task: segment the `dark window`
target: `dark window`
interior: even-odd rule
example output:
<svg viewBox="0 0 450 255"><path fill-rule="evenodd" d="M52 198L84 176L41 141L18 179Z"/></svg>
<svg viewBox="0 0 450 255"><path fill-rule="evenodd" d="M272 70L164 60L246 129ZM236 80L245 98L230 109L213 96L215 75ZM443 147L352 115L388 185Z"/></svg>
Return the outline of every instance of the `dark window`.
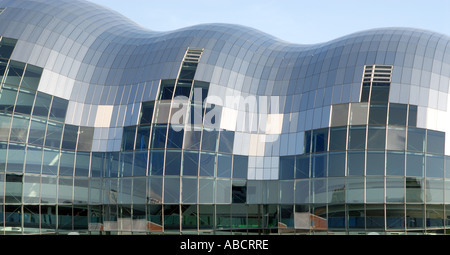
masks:
<svg viewBox="0 0 450 255"><path fill-rule="evenodd" d="M5 84L3 85L4 87L18 89L25 67L25 63L23 63L15 61L10 61L8 69L5 74L6 78L4 80Z"/></svg>
<svg viewBox="0 0 450 255"><path fill-rule="evenodd" d="M231 153L233 152L234 136L234 132L232 131L222 130L221 132L220 130L219 148L219 152L227 153Z"/></svg>
<svg viewBox="0 0 450 255"><path fill-rule="evenodd" d="M310 166L310 156L308 155L301 155L296 158L296 167L295 178L309 178Z"/></svg>
<svg viewBox="0 0 450 255"><path fill-rule="evenodd" d="M164 150L151 150L150 153L150 159L149 170L149 174L154 175L163 175L164 159Z"/></svg>
<svg viewBox="0 0 450 255"><path fill-rule="evenodd" d="M91 177L103 177L104 168L105 166L105 153L103 152L92 152L91 165Z"/></svg>
<svg viewBox="0 0 450 255"><path fill-rule="evenodd" d="M426 131L425 129L421 129L413 128L409 127L411 128L408 128L407 141L407 150L410 151L425 152L425 143Z"/></svg>
<svg viewBox="0 0 450 255"><path fill-rule="evenodd" d="M205 100L208 94L209 88L209 83L197 81L194 81L193 87L192 98L192 102L199 103L203 103Z"/></svg>
<svg viewBox="0 0 450 255"><path fill-rule="evenodd" d="M427 140L426 138L427 144L427 153L440 154L444 155L445 137L445 133L431 130L427 130Z"/></svg>
<svg viewBox="0 0 450 255"><path fill-rule="evenodd" d="M361 95L361 102L368 102L369 98L370 90L370 83L368 82L364 82L363 85Z"/></svg>
<svg viewBox="0 0 450 255"><path fill-rule="evenodd" d="M166 137L167 127L166 125L154 125L152 131L152 137L151 148L165 148Z"/></svg>
<svg viewBox="0 0 450 255"><path fill-rule="evenodd" d="M385 152L383 151L368 151L367 154L366 175L384 175L385 171Z"/></svg>
<svg viewBox="0 0 450 255"><path fill-rule="evenodd" d="M53 97L53 99L49 117L49 119L63 122L65 119L68 103L68 101L67 100L56 97Z"/></svg>
<svg viewBox="0 0 450 255"><path fill-rule="evenodd" d="M135 137L136 133L136 126L131 126L129 127L125 127L123 128L122 143L122 150L125 151L130 150L134 150Z"/></svg>
<svg viewBox="0 0 450 255"><path fill-rule="evenodd" d="M348 145L348 149L365 149L366 129L366 127L364 126L351 126L349 129L349 135L348 139L349 139Z"/></svg>
<svg viewBox="0 0 450 255"><path fill-rule="evenodd" d="M61 141L63 128L63 124L58 123L48 122L47 127L47 129L45 143L46 146L56 148L60 148Z"/></svg>
<svg viewBox="0 0 450 255"><path fill-rule="evenodd" d="M159 93L158 100L168 100L172 99L175 84L175 80L161 80L160 91Z"/></svg>
<svg viewBox="0 0 450 255"><path fill-rule="evenodd" d="M328 137L328 129L319 129L313 131L312 141L313 151L311 152L322 152L327 151Z"/></svg>
<svg viewBox="0 0 450 255"><path fill-rule="evenodd" d="M29 92L34 92L37 90L41 76L42 72L42 68L31 65L27 65L27 67L20 86L20 90L23 90Z"/></svg>
<svg viewBox="0 0 450 255"><path fill-rule="evenodd" d="M330 131L330 137L329 150L332 151L341 150L345 150L346 148L347 134L347 127L340 127L338 128L331 128Z"/></svg>
<svg viewBox="0 0 450 255"><path fill-rule="evenodd" d="M312 168L311 177L322 177L326 176L327 172L327 154L312 154L311 158L312 160Z"/></svg>
<svg viewBox="0 0 450 255"><path fill-rule="evenodd" d="M165 175L180 175L181 169L181 153L180 151L168 150L166 152Z"/></svg>
<svg viewBox="0 0 450 255"><path fill-rule="evenodd" d="M222 177L229 178L231 177L232 161L232 157L233 156L224 154L226 155L219 154L218 156L217 171L217 177Z"/></svg>
<svg viewBox="0 0 450 255"><path fill-rule="evenodd" d="M417 106L413 105L409 105L408 122L408 126L412 127L416 127L417 121Z"/></svg>
<svg viewBox="0 0 450 255"><path fill-rule="evenodd" d="M191 90L192 82L190 81L184 81L180 80L180 82L179 80L175 89L174 98L175 99L185 99L185 100L189 99ZM181 98L176 98L179 97Z"/></svg>
<svg viewBox="0 0 450 255"><path fill-rule="evenodd" d="M279 162L280 166L279 167L279 179L292 179L294 178L295 168L295 156L283 156L285 157L280 157Z"/></svg>
<svg viewBox="0 0 450 255"><path fill-rule="evenodd" d="M232 184L232 203L246 203L247 186L245 181L238 181L234 180Z"/></svg>
<svg viewBox="0 0 450 255"><path fill-rule="evenodd" d="M364 175L365 159L365 155L364 151L350 151L352 152L348 152L347 159L347 169L348 175L359 176L360 176Z"/></svg>
<svg viewBox="0 0 450 255"><path fill-rule="evenodd" d="M3 89L0 90L0 111L3 112L13 112L14 107L17 94L17 91L12 90L3 88Z"/></svg>
<svg viewBox="0 0 450 255"><path fill-rule="evenodd" d="M201 176L205 176L214 177L215 175L215 163L216 159L215 154L211 153L206 153L202 152L200 155L200 170L199 175Z"/></svg>
<svg viewBox="0 0 450 255"><path fill-rule="evenodd" d="M233 178L247 178L248 164L248 157L246 156L234 155L233 162Z"/></svg>
<svg viewBox="0 0 450 255"><path fill-rule="evenodd" d="M375 126L369 126L368 128L367 149L374 150L384 150L385 148L386 133L386 129L385 127Z"/></svg>
<svg viewBox="0 0 450 255"><path fill-rule="evenodd" d="M389 96L389 92L390 84L388 83L382 83L374 82L372 83L371 98L371 102L388 102Z"/></svg>
<svg viewBox="0 0 450 255"><path fill-rule="evenodd" d="M188 79L193 80L194 78L198 63L184 62L182 65L181 71L180 72L179 79Z"/></svg>
<svg viewBox="0 0 450 255"><path fill-rule="evenodd" d="M133 176L146 176L147 170L148 155L148 151L146 150L142 150L144 151L136 151L134 152L133 169Z"/></svg>
<svg viewBox="0 0 450 255"><path fill-rule="evenodd" d="M77 143L78 130L78 126L70 125L65 124L62 145L62 149L64 149L75 150Z"/></svg>
<svg viewBox="0 0 450 255"><path fill-rule="evenodd" d="M386 158L386 175L390 175L403 176L405 175L405 156L404 152L387 151Z"/></svg>
<svg viewBox="0 0 450 255"><path fill-rule="evenodd" d="M139 122L141 125L146 124L150 124L152 121L153 114L154 108L154 103L153 101L151 102L146 102L142 103L140 119L140 122Z"/></svg>
<svg viewBox="0 0 450 255"><path fill-rule="evenodd" d="M391 103L389 106L389 125L397 125L406 126L407 109L407 105L403 104L395 104Z"/></svg>
<svg viewBox="0 0 450 255"><path fill-rule="evenodd" d="M1 40L0 45L0 58L2 58L9 59L11 56L17 42L17 40L15 39L7 38L3 37Z"/></svg>
<svg viewBox="0 0 450 255"><path fill-rule="evenodd" d="M328 176L331 177L341 176L345 176L345 152L331 152L329 153L328 170Z"/></svg>
<svg viewBox="0 0 450 255"><path fill-rule="evenodd" d="M199 152L197 151L184 151L183 156L183 175L186 176L198 176L199 156Z"/></svg>
<svg viewBox="0 0 450 255"><path fill-rule="evenodd" d="M217 149L217 144L219 133L219 132L220 131L203 129L202 139L202 143L201 148L203 151L216 151Z"/></svg>
<svg viewBox="0 0 450 255"><path fill-rule="evenodd" d="M384 125L386 124L387 116L387 105L385 104L373 104L373 102L370 106L369 115L369 124L372 125Z"/></svg>
<svg viewBox="0 0 450 255"><path fill-rule="evenodd" d="M182 148L183 144L183 139L184 131L183 126L179 126L171 125L168 130L167 147L168 148Z"/></svg>
<svg viewBox="0 0 450 255"><path fill-rule="evenodd" d="M33 110L33 116L41 117L43 118L47 118L49 114L50 107L52 98L50 95L44 93L38 92L37 93L37 94L34 107Z"/></svg>

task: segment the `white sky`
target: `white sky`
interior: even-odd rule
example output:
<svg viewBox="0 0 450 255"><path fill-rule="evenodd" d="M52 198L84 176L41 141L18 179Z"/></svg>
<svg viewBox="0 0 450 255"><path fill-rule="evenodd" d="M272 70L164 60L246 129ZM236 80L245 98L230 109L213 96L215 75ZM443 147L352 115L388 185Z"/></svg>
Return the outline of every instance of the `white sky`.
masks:
<svg viewBox="0 0 450 255"><path fill-rule="evenodd" d="M412 27L426 29L445 34L450 35L450 0L308 0L200 0L88 0L110 8L122 14L146 28L157 31L168 31L189 26L206 23L225 23L238 24L255 28L289 42L302 44L317 43L326 41L355 32L373 28L386 27Z"/></svg>

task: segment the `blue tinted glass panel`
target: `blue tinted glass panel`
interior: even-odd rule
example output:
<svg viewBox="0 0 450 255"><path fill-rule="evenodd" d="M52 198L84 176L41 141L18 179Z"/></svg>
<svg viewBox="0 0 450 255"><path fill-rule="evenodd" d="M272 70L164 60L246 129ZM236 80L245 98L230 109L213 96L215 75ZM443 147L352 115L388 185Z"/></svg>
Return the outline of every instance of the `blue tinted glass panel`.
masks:
<svg viewBox="0 0 450 255"><path fill-rule="evenodd" d="M183 156L183 175L186 176L198 176L199 156L199 152L197 151L184 151Z"/></svg>
<svg viewBox="0 0 450 255"><path fill-rule="evenodd" d="M183 126L179 126L171 125L168 130L167 144L167 148L182 148L183 144L184 129Z"/></svg>
<svg viewBox="0 0 450 255"><path fill-rule="evenodd" d="M120 153L118 152L108 152L107 154L106 152L105 177L118 177L119 163Z"/></svg>
<svg viewBox="0 0 450 255"><path fill-rule="evenodd" d="M76 155L75 175L76 176L87 177L89 176L90 158L90 153L88 152L77 152Z"/></svg>
<svg viewBox="0 0 450 255"><path fill-rule="evenodd" d="M312 171L311 173L312 177L323 177L327 175L327 154L314 154L311 156L312 164Z"/></svg>
<svg viewBox="0 0 450 255"><path fill-rule="evenodd" d="M35 96L36 95L27 92L23 92L21 90L18 94L17 100L14 111L17 113L27 114L27 115L31 114L32 109Z"/></svg>
<svg viewBox="0 0 450 255"><path fill-rule="evenodd" d="M367 145L367 149L374 150L384 150L385 148L386 133L386 129L385 127L377 126L369 126L368 129Z"/></svg>
<svg viewBox="0 0 450 255"><path fill-rule="evenodd" d="M246 156L234 155L233 160L233 178L247 178L248 164L248 157Z"/></svg>
<svg viewBox="0 0 450 255"><path fill-rule="evenodd" d="M407 150L410 151L425 152L425 143L426 131L427 130L423 129L410 128L412 127L408 128L407 137Z"/></svg>
<svg viewBox="0 0 450 255"><path fill-rule="evenodd" d="M181 169L181 152L179 151L173 151L167 150L166 153L165 173L165 175L180 175Z"/></svg>
<svg viewBox="0 0 450 255"><path fill-rule="evenodd" d="M63 124L51 122L48 122L47 126L47 130L46 135L45 145L49 147L58 148L60 147L63 129Z"/></svg>
<svg viewBox="0 0 450 255"><path fill-rule="evenodd" d="M163 175L164 159L164 151L162 150L151 150L150 152L150 156L149 173L152 175Z"/></svg>
<svg viewBox="0 0 450 255"><path fill-rule="evenodd" d="M23 77L22 82L20 88L21 91L35 92L37 90L42 73L43 69L39 67L31 65L27 65L25 73Z"/></svg>
<svg viewBox="0 0 450 255"><path fill-rule="evenodd" d="M426 177L430 177L443 178L444 176L444 157L440 155L427 155L426 158Z"/></svg>
<svg viewBox="0 0 450 255"><path fill-rule="evenodd" d="M101 152L92 152L91 163L91 177L103 177L103 175L105 164L105 153Z"/></svg>
<svg viewBox="0 0 450 255"><path fill-rule="evenodd" d="M386 175L389 175L404 176L405 172L405 156L404 152L401 152L387 151L386 156Z"/></svg>
<svg viewBox="0 0 450 255"><path fill-rule="evenodd" d="M366 174L367 175L384 175L385 171L385 152L383 151L368 151L367 153Z"/></svg>
<svg viewBox="0 0 450 255"><path fill-rule="evenodd" d="M0 112L13 112L14 107L17 94L17 91L12 90L3 88L3 89L0 90Z"/></svg>
<svg viewBox="0 0 450 255"><path fill-rule="evenodd" d="M218 155L217 172L217 177L231 178L232 160L232 155L220 154Z"/></svg>
<svg viewBox="0 0 450 255"><path fill-rule="evenodd" d="M120 166L119 172L120 170L119 175L121 177L128 177L132 176L133 162L133 152L121 152L120 155L120 163L119 168Z"/></svg>
<svg viewBox="0 0 450 255"><path fill-rule="evenodd" d="M30 127L28 139L28 143L31 144L42 146L44 142L45 134L46 122L42 120L36 119L31 119L30 123Z"/></svg>
<svg viewBox="0 0 450 255"><path fill-rule="evenodd" d="M134 146L136 131L136 126L131 126L129 127L125 127L123 128L122 145L122 150L125 151L130 150L134 150Z"/></svg>
<svg viewBox="0 0 450 255"><path fill-rule="evenodd" d="M148 149L149 145L150 133L150 126L138 126L137 130L136 141L135 149L138 150L143 150Z"/></svg>
<svg viewBox="0 0 450 255"><path fill-rule="evenodd" d="M360 176L364 175L365 159L365 153L362 151L356 151L352 152L348 152L347 158L348 157L347 167L348 175L351 175Z"/></svg>
<svg viewBox="0 0 450 255"><path fill-rule="evenodd" d="M202 139L202 143L201 148L203 151L216 151L217 149L217 144L219 133L219 132L215 130L211 130L203 129Z"/></svg>
<svg viewBox="0 0 450 255"><path fill-rule="evenodd" d="M141 125L146 124L150 124L152 121L153 114L154 108L154 102L143 102L142 105L140 119L140 123Z"/></svg>
<svg viewBox="0 0 450 255"><path fill-rule="evenodd" d="M192 95L192 101L196 103L203 103L205 100L208 94L209 87L209 83L198 81L194 81Z"/></svg>
<svg viewBox="0 0 450 255"><path fill-rule="evenodd" d="M292 179L294 178L295 168L295 156L283 156L285 157L280 157L279 164L280 164L279 169L279 179Z"/></svg>
<svg viewBox="0 0 450 255"><path fill-rule="evenodd" d="M329 153L328 170L328 176L331 177L341 176L345 176L345 152L331 152Z"/></svg>
<svg viewBox="0 0 450 255"><path fill-rule="evenodd" d="M41 168L43 155L43 151L41 147L28 146L27 149L26 155L25 172L27 173L31 173L40 174L41 172Z"/></svg>
<svg viewBox="0 0 450 255"><path fill-rule="evenodd" d="M328 129L318 129L320 130L315 130L313 131L312 140L313 152L320 152L327 151L328 145L327 147L328 141Z"/></svg>
<svg viewBox="0 0 450 255"><path fill-rule="evenodd" d="M134 154L133 176L146 176L147 172L147 171L148 151L147 150L143 151L135 151Z"/></svg>
<svg viewBox="0 0 450 255"><path fill-rule="evenodd" d="M388 120L389 125L397 125L406 126L407 119L407 108L408 106L404 104L397 104L391 103L389 106L389 122Z"/></svg>
<svg viewBox="0 0 450 255"><path fill-rule="evenodd" d="M16 39L8 38L3 37L0 43L0 58L2 58L9 59L11 56L17 42L17 40Z"/></svg>
<svg viewBox="0 0 450 255"><path fill-rule="evenodd" d="M44 148L43 163L42 170L42 174L51 175L57 175L58 173L58 169L60 157L60 154L58 150Z"/></svg>
<svg viewBox="0 0 450 255"><path fill-rule="evenodd" d="M295 178L309 178L310 166L310 156L308 155L300 155L302 156L297 156L296 161L296 167Z"/></svg>
<svg viewBox="0 0 450 255"><path fill-rule="evenodd" d="M232 131L222 130L221 132L220 130L219 148L219 152L228 153L232 153L233 149L234 141L234 132Z"/></svg>
<svg viewBox="0 0 450 255"><path fill-rule="evenodd" d="M427 144L427 153L440 154L444 154L445 140L445 133L431 130L427 130L427 140L426 138Z"/></svg>
<svg viewBox="0 0 450 255"><path fill-rule="evenodd" d="M151 148L165 148L166 137L167 127L166 125L154 125L152 131L152 137Z"/></svg>
<svg viewBox="0 0 450 255"><path fill-rule="evenodd" d="M201 176L205 176L214 177L215 173L215 154L211 153L206 153L202 152L200 155L200 168L199 175Z"/></svg>
<svg viewBox="0 0 450 255"><path fill-rule="evenodd" d="M200 145L202 132L200 128L196 129L188 130L185 131L184 144L184 149L191 149L196 150L200 148Z"/></svg>
<svg viewBox="0 0 450 255"><path fill-rule="evenodd" d="M348 140L349 138L348 145L348 149L365 149L366 131L366 127L364 126L353 126L349 128L349 135Z"/></svg>
<svg viewBox="0 0 450 255"><path fill-rule="evenodd" d="M425 158L423 154L419 153L407 153L406 156L406 175L408 176L412 176L423 177L424 175Z"/></svg>
<svg viewBox="0 0 450 255"><path fill-rule="evenodd" d="M385 104L372 104L370 105L369 116L369 124L372 125L384 125L386 124L387 116L387 105Z"/></svg>

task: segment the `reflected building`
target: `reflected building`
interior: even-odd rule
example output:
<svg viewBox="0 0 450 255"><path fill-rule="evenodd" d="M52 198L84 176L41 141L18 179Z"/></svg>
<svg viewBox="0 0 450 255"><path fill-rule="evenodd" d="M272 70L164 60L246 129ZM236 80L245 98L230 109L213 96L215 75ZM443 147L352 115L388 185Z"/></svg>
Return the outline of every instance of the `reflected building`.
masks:
<svg viewBox="0 0 450 255"><path fill-rule="evenodd" d="M139 26L115 12L82 0L0 0L0 203L0 234L66 234L74 231L90 234L234 234L320 234L377 232L387 234L412 233L446 233L450 223L447 219L450 200L450 143L445 139L449 128L450 38L446 35L410 28L387 28L359 32L319 44L303 45L288 43L248 27L224 24L206 24L165 32L156 32Z"/></svg>

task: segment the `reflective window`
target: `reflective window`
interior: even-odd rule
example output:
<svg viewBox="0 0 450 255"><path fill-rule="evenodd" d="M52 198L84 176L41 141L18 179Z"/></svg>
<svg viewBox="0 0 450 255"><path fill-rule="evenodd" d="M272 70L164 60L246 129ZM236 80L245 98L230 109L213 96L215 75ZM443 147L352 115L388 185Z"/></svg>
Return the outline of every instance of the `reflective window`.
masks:
<svg viewBox="0 0 450 255"><path fill-rule="evenodd" d="M424 190L423 179L415 178L406 178L406 201L407 203L412 202L424 202L423 198L424 200L423 194Z"/></svg>
<svg viewBox="0 0 450 255"><path fill-rule="evenodd" d="M333 105L332 108L332 112L331 125L332 127L341 126L347 126L349 104L340 104L338 105Z"/></svg>
<svg viewBox="0 0 450 255"><path fill-rule="evenodd" d="M387 203L391 202L395 203L396 202L404 202L405 198L404 178L396 177L387 177L386 180L386 201Z"/></svg>
<svg viewBox="0 0 450 255"><path fill-rule="evenodd" d="M42 73L43 69L39 67L31 65L28 64L20 86L20 90L22 90L30 92L34 92L37 90Z"/></svg>
<svg viewBox="0 0 450 255"><path fill-rule="evenodd" d="M5 77L4 82L6 83L2 86L5 88L12 88L17 89L19 86L25 67L25 63L14 61L11 60L9 64L8 68L5 74L6 79Z"/></svg>
<svg viewBox="0 0 450 255"><path fill-rule="evenodd" d="M0 90L0 111L3 112L12 112L14 108L16 98L17 94L17 91L12 90L3 88L3 89Z"/></svg>
<svg viewBox="0 0 450 255"><path fill-rule="evenodd" d="M192 82L192 81L179 80L175 89L174 98L181 99L189 99L191 90ZM181 98L176 98L179 97Z"/></svg>
<svg viewBox="0 0 450 255"><path fill-rule="evenodd" d="M60 148L61 140L63 129L63 124L51 122L48 122L47 125L47 129L45 142L45 146L56 148Z"/></svg>
<svg viewBox="0 0 450 255"><path fill-rule="evenodd" d="M313 149L312 147L312 152L322 152L327 151L328 146L328 129L320 129L318 130L314 130L312 136L312 143Z"/></svg>
<svg viewBox="0 0 450 255"><path fill-rule="evenodd" d="M78 141L77 150L80 151L91 151L92 147L92 143L94 131L94 128L92 127L83 127L81 126L80 128Z"/></svg>
<svg viewBox="0 0 450 255"><path fill-rule="evenodd" d="M347 133L347 127L339 127L337 128L331 128L330 130L330 134L329 151L344 150L346 149Z"/></svg>
<svg viewBox="0 0 450 255"><path fill-rule="evenodd" d="M146 176L147 172L148 152L147 150L143 151L136 151L134 152L133 171L133 176Z"/></svg>
<svg viewBox="0 0 450 255"><path fill-rule="evenodd" d="M120 155L119 173L119 177L128 177L132 176L133 164L133 152L121 152Z"/></svg>
<svg viewBox="0 0 450 255"><path fill-rule="evenodd" d="M386 175L391 176L404 176L405 174L405 156L404 152L387 151L386 156Z"/></svg>
<svg viewBox="0 0 450 255"><path fill-rule="evenodd" d="M427 130L423 129L410 128L412 127L408 128L407 141L407 150L410 151L425 152L425 143L426 131Z"/></svg>
<svg viewBox="0 0 450 255"><path fill-rule="evenodd" d="M75 174L75 176L80 176L87 177L89 176L90 158L90 153L88 152L77 152L76 155Z"/></svg>
<svg viewBox="0 0 450 255"><path fill-rule="evenodd" d="M219 152L227 153L231 153L233 152L234 138L234 132L232 131L222 130L221 132L220 130L219 148Z"/></svg>
<svg viewBox="0 0 450 255"><path fill-rule="evenodd" d="M6 170L9 172L13 172L22 173L23 171L24 166L25 150L25 145L19 144L14 144L10 143L8 147L8 151L7 164Z"/></svg>
<svg viewBox="0 0 450 255"><path fill-rule="evenodd" d="M382 83L374 82L372 83L371 98L371 102L388 102L389 96L389 92L390 84L388 83Z"/></svg>
<svg viewBox="0 0 450 255"><path fill-rule="evenodd" d="M165 177L164 180L165 183L164 188L164 203L167 204L177 204L180 202L180 177L173 178L175 177ZM178 230L179 228L179 217L178 204L174 207L176 208L170 209L170 212L164 212L165 218L165 229L170 229L173 227ZM178 228L174 227L178 225ZM174 212L173 209L176 209ZM167 205L164 207L168 207Z"/></svg>
<svg viewBox="0 0 450 255"><path fill-rule="evenodd" d="M52 98L50 95L44 93L38 92L37 93L37 94L34 107L33 110L33 116L41 117L43 118L47 118L49 114L50 107Z"/></svg>
<svg viewBox="0 0 450 255"><path fill-rule="evenodd" d="M204 151L216 151L217 149L217 144L218 140L219 132L215 130L211 130L203 129L202 138L202 142L201 149Z"/></svg>
<svg viewBox="0 0 450 255"><path fill-rule="evenodd" d="M312 166L311 177L323 177L327 175L327 154L325 153L321 153L319 154L312 154L311 157Z"/></svg>
<svg viewBox="0 0 450 255"><path fill-rule="evenodd" d="M150 156L149 173L152 175L161 175L163 174L164 160L164 150L151 150L150 152Z"/></svg>
<svg viewBox="0 0 450 255"><path fill-rule="evenodd" d="M439 155L427 155L426 158L426 177L430 177L443 178L444 176L444 157Z"/></svg>
<svg viewBox="0 0 450 255"><path fill-rule="evenodd" d="M76 149L78 133L78 126L71 125L67 125L67 123L64 128L63 138L62 145L61 147L64 149L74 150Z"/></svg>
<svg viewBox="0 0 450 255"><path fill-rule="evenodd" d="M349 138L348 145L348 149L365 149L366 131L366 127L364 126L353 126L349 128L349 135L348 140Z"/></svg>
<svg viewBox="0 0 450 255"><path fill-rule="evenodd" d="M0 44L0 58L2 58L9 59L11 56L17 42L17 40L15 39L8 38L2 37Z"/></svg>
<svg viewBox="0 0 450 255"><path fill-rule="evenodd" d="M384 170L385 164L385 155L384 151L368 151L367 153L366 174L367 175L384 175L385 169Z"/></svg>
<svg viewBox="0 0 450 255"><path fill-rule="evenodd" d="M166 137L167 127L166 125L154 125L152 131L152 137L151 148L165 148Z"/></svg>
<svg viewBox="0 0 450 255"><path fill-rule="evenodd" d="M41 147L27 146L26 157L25 168L25 172L28 173L33 173L40 174L41 172L41 166L42 162L43 152Z"/></svg>
<svg viewBox="0 0 450 255"><path fill-rule="evenodd" d="M222 154L218 154L218 156L217 161L218 159L217 166L217 177L231 178L232 160L232 156L230 155Z"/></svg>
<svg viewBox="0 0 450 255"><path fill-rule="evenodd" d="M10 138L10 141L26 143L27 139L29 122L29 118L18 115L14 115L12 122Z"/></svg>
<svg viewBox="0 0 450 255"><path fill-rule="evenodd" d="M4 115L0 113L0 141L8 141L9 139L10 131L11 119L11 115L7 114L4 114ZM44 133L45 131L45 125L44 127Z"/></svg>
<svg viewBox="0 0 450 255"><path fill-rule="evenodd" d="M209 83L198 81L194 81L192 95L192 102L199 103L203 103L205 100L208 94L209 87Z"/></svg>
<svg viewBox="0 0 450 255"><path fill-rule="evenodd" d="M387 105L385 104L372 104L370 105L369 116L369 124L372 125L384 125L386 124L387 116Z"/></svg>
<svg viewBox="0 0 450 255"><path fill-rule="evenodd" d="M36 95L25 92L19 91L17 99L14 110L16 114L17 113L27 114L27 115L31 114L33 104L35 96Z"/></svg>
<svg viewBox="0 0 450 255"><path fill-rule="evenodd" d="M367 145L367 149L372 150L384 150L385 148L386 132L386 128L382 126L369 126L368 129Z"/></svg>
<svg viewBox="0 0 450 255"><path fill-rule="evenodd" d="M122 143L122 149L123 151L132 150L134 149L134 145L136 132L136 126L131 126L129 127L125 127L123 128Z"/></svg>
<svg viewBox="0 0 450 255"><path fill-rule="evenodd" d="M310 166L310 156L308 155L301 155L296 157L296 165L295 178L309 178Z"/></svg>
<svg viewBox="0 0 450 255"><path fill-rule="evenodd" d="M403 104L397 104L391 103L389 106L389 125L397 125L406 126L407 109L407 105Z"/></svg>
<svg viewBox="0 0 450 255"><path fill-rule="evenodd" d="M165 167L165 175L180 175L181 165L181 152L179 151L167 150L165 160L166 158Z"/></svg>
<svg viewBox="0 0 450 255"><path fill-rule="evenodd" d="M398 150L403 151L405 150L406 134L406 129L402 127L396 127L390 126L388 127L387 138L387 149L390 150Z"/></svg>
<svg viewBox="0 0 450 255"><path fill-rule="evenodd" d="M198 176L198 170L199 156L199 152L197 151L184 151L183 154L183 176Z"/></svg>
<svg viewBox="0 0 450 255"><path fill-rule="evenodd" d="M182 148L183 144L183 138L184 132L183 126L180 126L170 125L168 129L167 146L167 148Z"/></svg>
<svg viewBox="0 0 450 255"><path fill-rule="evenodd" d="M367 177L366 180L366 202L369 203L383 203L384 201L384 178L382 177Z"/></svg>
<svg viewBox="0 0 450 255"><path fill-rule="evenodd" d="M427 153L444 154L445 138L445 133L431 130L427 130Z"/></svg>
<svg viewBox="0 0 450 255"><path fill-rule="evenodd" d="M52 105L50 110L49 119L63 122L65 119L68 103L68 101L67 100L56 97L53 97Z"/></svg>
<svg viewBox="0 0 450 255"><path fill-rule="evenodd" d="M198 183L197 178L182 178L182 193L181 195L182 199L182 203L197 203L197 191ZM196 212L192 212L195 214L193 217L189 217L189 218L194 220L195 222L197 218L196 216ZM194 224L196 230L197 227L195 223L195 225ZM184 220L188 220L185 217Z"/></svg>
<svg viewBox="0 0 450 255"><path fill-rule="evenodd" d="M367 124L368 104L366 103L352 103L351 105L349 121L349 125L362 125Z"/></svg>
<svg viewBox="0 0 450 255"><path fill-rule="evenodd" d="M158 98L158 100L168 100L172 99L175 84L175 80L161 80L160 90Z"/></svg>
<svg viewBox="0 0 450 255"><path fill-rule="evenodd" d="M91 168L90 166L91 172L91 177L103 177L103 173L105 165L105 153L101 152L92 152L91 163Z"/></svg>
<svg viewBox="0 0 450 255"><path fill-rule="evenodd" d="M248 157L246 156L234 155L233 158L233 178L247 178L248 162Z"/></svg>
<svg viewBox="0 0 450 255"><path fill-rule="evenodd" d="M194 79L194 78L198 63L184 62L183 62L181 70L179 75L179 79Z"/></svg>
<svg viewBox="0 0 450 255"><path fill-rule="evenodd" d="M152 121L153 114L154 108L154 103L153 101L151 102L143 102L142 105L140 116L140 122L139 122L141 125L146 124L150 124Z"/></svg>
<svg viewBox="0 0 450 255"><path fill-rule="evenodd" d="M364 151L352 151L347 153L347 171L348 175L355 175L360 176L364 175L365 158L365 154Z"/></svg>
<svg viewBox="0 0 450 255"><path fill-rule="evenodd" d="M294 178L295 162L295 157L293 156L286 156L284 157L280 157L279 164L280 164L279 169L279 179L292 179Z"/></svg>
<svg viewBox="0 0 450 255"><path fill-rule="evenodd" d="M328 158L328 175L329 177L338 176L345 176L345 152L330 152Z"/></svg>
<svg viewBox="0 0 450 255"><path fill-rule="evenodd" d="M200 147L201 137L202 133L201 128L193 128L195 129L185 131L184 142L184 149L189 149L198 150Z"/></svg>
<svg viewBox="0 0 450 255"><path fill-rule="evenodd" d="M59 175L62 176L72 176L75 174L73 173L74 169L75 153L70 151L61 151L60 162Z"/></svg>
<svg viewBox="0 0 450 255"><path fill-rule="evenodd" d="M201 176L205 176L214 177L215 175L215 163L216 159L215 154L202 152L200 155L200 168L199 175Z"/></svg>
<svg viewBox="0 0 450 255"><path fill-rule="evenodd" d="M43 163L42 170L42 174L49 175L57 175L58 173L58 168L59 164L60 156L59 150L50 149L44 148Z"/></svg>
<svg viewBox="0 0 450 255"><path fill-rule="evenodd" d="M412 127L416 127L417 121L417 106L415 105L409 105L408 120L408 126Z"/></svg>

